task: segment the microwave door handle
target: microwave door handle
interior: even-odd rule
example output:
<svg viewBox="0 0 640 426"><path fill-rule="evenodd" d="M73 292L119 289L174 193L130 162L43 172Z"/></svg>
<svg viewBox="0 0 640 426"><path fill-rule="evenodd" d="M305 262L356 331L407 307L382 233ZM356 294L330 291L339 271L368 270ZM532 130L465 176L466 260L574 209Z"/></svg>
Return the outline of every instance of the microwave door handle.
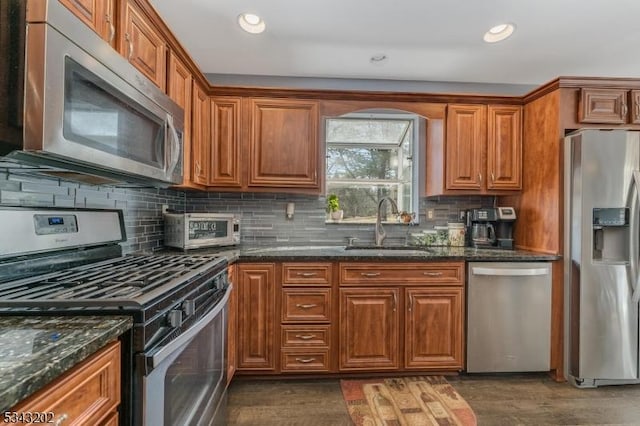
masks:
<svg viewBox="0 0 640 426"><path fill-rule="evenodd" d="M173 174L178 164L180 157L180 140L176 129L173 123L173 118L171 115L167 115L167 124L169 129L171 140L170 159L167 170L169 174Z"/></svg>

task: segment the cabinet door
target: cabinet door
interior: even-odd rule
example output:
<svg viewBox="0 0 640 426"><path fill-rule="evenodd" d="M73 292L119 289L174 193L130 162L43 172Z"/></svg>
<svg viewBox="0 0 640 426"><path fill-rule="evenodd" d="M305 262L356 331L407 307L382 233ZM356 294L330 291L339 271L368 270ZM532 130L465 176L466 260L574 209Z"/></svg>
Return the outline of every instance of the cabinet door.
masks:
<svg viewBox="0 0 640 426"><path fill-rule="evenodd" d="M266 264L242 264L238 266L238 353L238 369L263 370L275 370L275 363L276 359L274 338L275 332L275 264L270 263Z"/></svg>
<svg viewBox="0 0 640 426"><path fill-rule="evenodd" d="M165 90L166 84L166 45L160 34L137 8L133 5L132 0L124 2L124 12L122 21L123 27L120 38L119 47L120 53L131 62L134 66L154 83L163 90Z"/></svg>
<svg viewBox="0 0 640 426"><path fill-rule="evenodd" d="M240 125L241 97L211 97L211 135L210 178L209 185L213 186L236 187L241 187L240 140Z"/></svg>
<svg viewBox="0 0 640 426"><path fill-rule="evenodd" d="M522 138L522 106L508 106L488 105L487 168L487 189L504 190L521 190Z"/></svg>
<svg viewBox="0 0 640 426"><path fill-rule="evenodd" d="M109 344L18 404L11 409L12 412L22 413L27 412L54 412L54 424L95 425L109 424L121 401L121 345L118 340Z"/></svg>
<svg viewBox="0 0 640 426"><path fill-rule="evenodd" d="M369 370L387 370L399 368L398 344L399 320L398 304L399 288L389 289L359 288L357 289L340 289L340 366L340 371Z"/></svg>
<svg viewBox="0 0 640 426"><path fill-rule="evenodd" d="M250 99L251 120L249 141L250 145L250 168L248 185L256 187L312 188L319 189L318 124L318 109L317 102L297 100L260 99Z"/></svg>
<svg viewBox="0 0 640 426"><path fill-rule="evenodd" d="M210 120L209 110L210 106L209 98L201 87L194 82L193 87L192 131L191 156L191 178L194 183L204 185L208 184L210 148L209 132Z"/></svg>
<svg viewBox="0 0 640 426"><path fill-rule="evenodd" d="M227 385L232 380L237 366L237 333L238 311L238 285L236 271L236 265L230 265L228 269L229 279L232 285L232 288L228 304L227 342Z"/></svg>
<svg viewBox="0 0 640 426"><path fill-rule="evenodd" d="M115 22L114 17L115 11L114 4L115 0L58 0L63 5L100 36L110 44L113 43L115 35Z"/></svg>
<svg viewBox="0 0 640 426"><path fill-rule="evenodd" d="M630 111L631 116L630 121L635 124L640 124L640 90L631 90L630 95L631 93L631 113Z"/></svg>
<svg viewBox="0 0 640 426"><path fill-rule="evenodd" d="M446 138L446 189L476 190L483 190L483 173L485 161L486 131L486 105L449 105L447 115Z"/></svg>
<svg viewBox="0 0 640 426"><path fill-rule="evenodd" d="M581 89L578 116L578 121L582 123L602 123L623 124L627 122L628 109L627 106L627 90L621 89L590 89Z"/></svg>
<svg viewBox="0 0 640 426"><path fill-rule="evenodd" d="M407 289L405 299L405 368L410 369L463 369L463 288L438 288L420 289Z"/></svg>
<svg viewBox="0 0 640 426"><path fill-rule="evenodd" d="M183 174L185 181L189 181L191 174L191 122L192 100L192 76L185 64L172 53L169 57L167 91L172 100L182 107L184 111L183 155Z"/></svg>

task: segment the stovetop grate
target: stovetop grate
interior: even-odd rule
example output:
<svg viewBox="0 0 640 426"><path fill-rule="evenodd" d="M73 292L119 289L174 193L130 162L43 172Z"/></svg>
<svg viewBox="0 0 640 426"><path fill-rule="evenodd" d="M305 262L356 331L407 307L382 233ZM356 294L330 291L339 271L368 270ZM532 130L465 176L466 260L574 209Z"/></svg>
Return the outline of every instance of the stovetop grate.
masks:
<svg viewBox="0 0 640 426"><path fill-rule="evenodd" d="M130 255L124 257L68 269L61 271L0 284L0 300L4 302L18 301L27 302L72 302L102 301L108 304L142 304L140 298L156 291L187 281L199 271L208 270L214 265L225 261L212 255Z"/></svg>

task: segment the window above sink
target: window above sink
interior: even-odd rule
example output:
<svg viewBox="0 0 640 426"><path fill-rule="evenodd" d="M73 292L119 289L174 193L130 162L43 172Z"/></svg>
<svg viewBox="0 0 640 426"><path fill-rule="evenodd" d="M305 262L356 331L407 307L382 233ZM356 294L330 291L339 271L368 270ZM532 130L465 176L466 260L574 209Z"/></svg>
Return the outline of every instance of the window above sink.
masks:
<svg viewBox="0 0 640 426"><path fill-rule="evenodd" d="M411 213L418 211L418 168L414 159L418 159L419 118L416 114L377 112L375 113L355 113L333 118L329 118L325 121L326 163L326 192L329 196L335 194L339 200L342 218L334 221L329 215L328 223L375 223L378 203L381 198L389 197L396 201L399 211ZM400 218L388 207L383 213L383 221L390 223L401 222Z"/></svg>

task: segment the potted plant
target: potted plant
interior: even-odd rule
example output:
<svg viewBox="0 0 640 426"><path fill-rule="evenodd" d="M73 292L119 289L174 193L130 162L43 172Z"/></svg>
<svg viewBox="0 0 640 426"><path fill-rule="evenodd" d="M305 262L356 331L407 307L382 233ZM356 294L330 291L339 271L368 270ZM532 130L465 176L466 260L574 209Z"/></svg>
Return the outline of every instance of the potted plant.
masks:
<svg viewBox="0 0 640 426"><path fill-rule="evenodd" d="M343 210L340 209L339 200L336 194L330 194L327 198L327 206L330 213L331 220L338 221L343 218Z"/></svg>
<svg viewBox="0 0 640 426"><path fill-rule="evenodd" d="M405 223L411 223L415 217L415 213L410 213L406 211L402 211L399 216L400 216L402 222Z"/></svg>

